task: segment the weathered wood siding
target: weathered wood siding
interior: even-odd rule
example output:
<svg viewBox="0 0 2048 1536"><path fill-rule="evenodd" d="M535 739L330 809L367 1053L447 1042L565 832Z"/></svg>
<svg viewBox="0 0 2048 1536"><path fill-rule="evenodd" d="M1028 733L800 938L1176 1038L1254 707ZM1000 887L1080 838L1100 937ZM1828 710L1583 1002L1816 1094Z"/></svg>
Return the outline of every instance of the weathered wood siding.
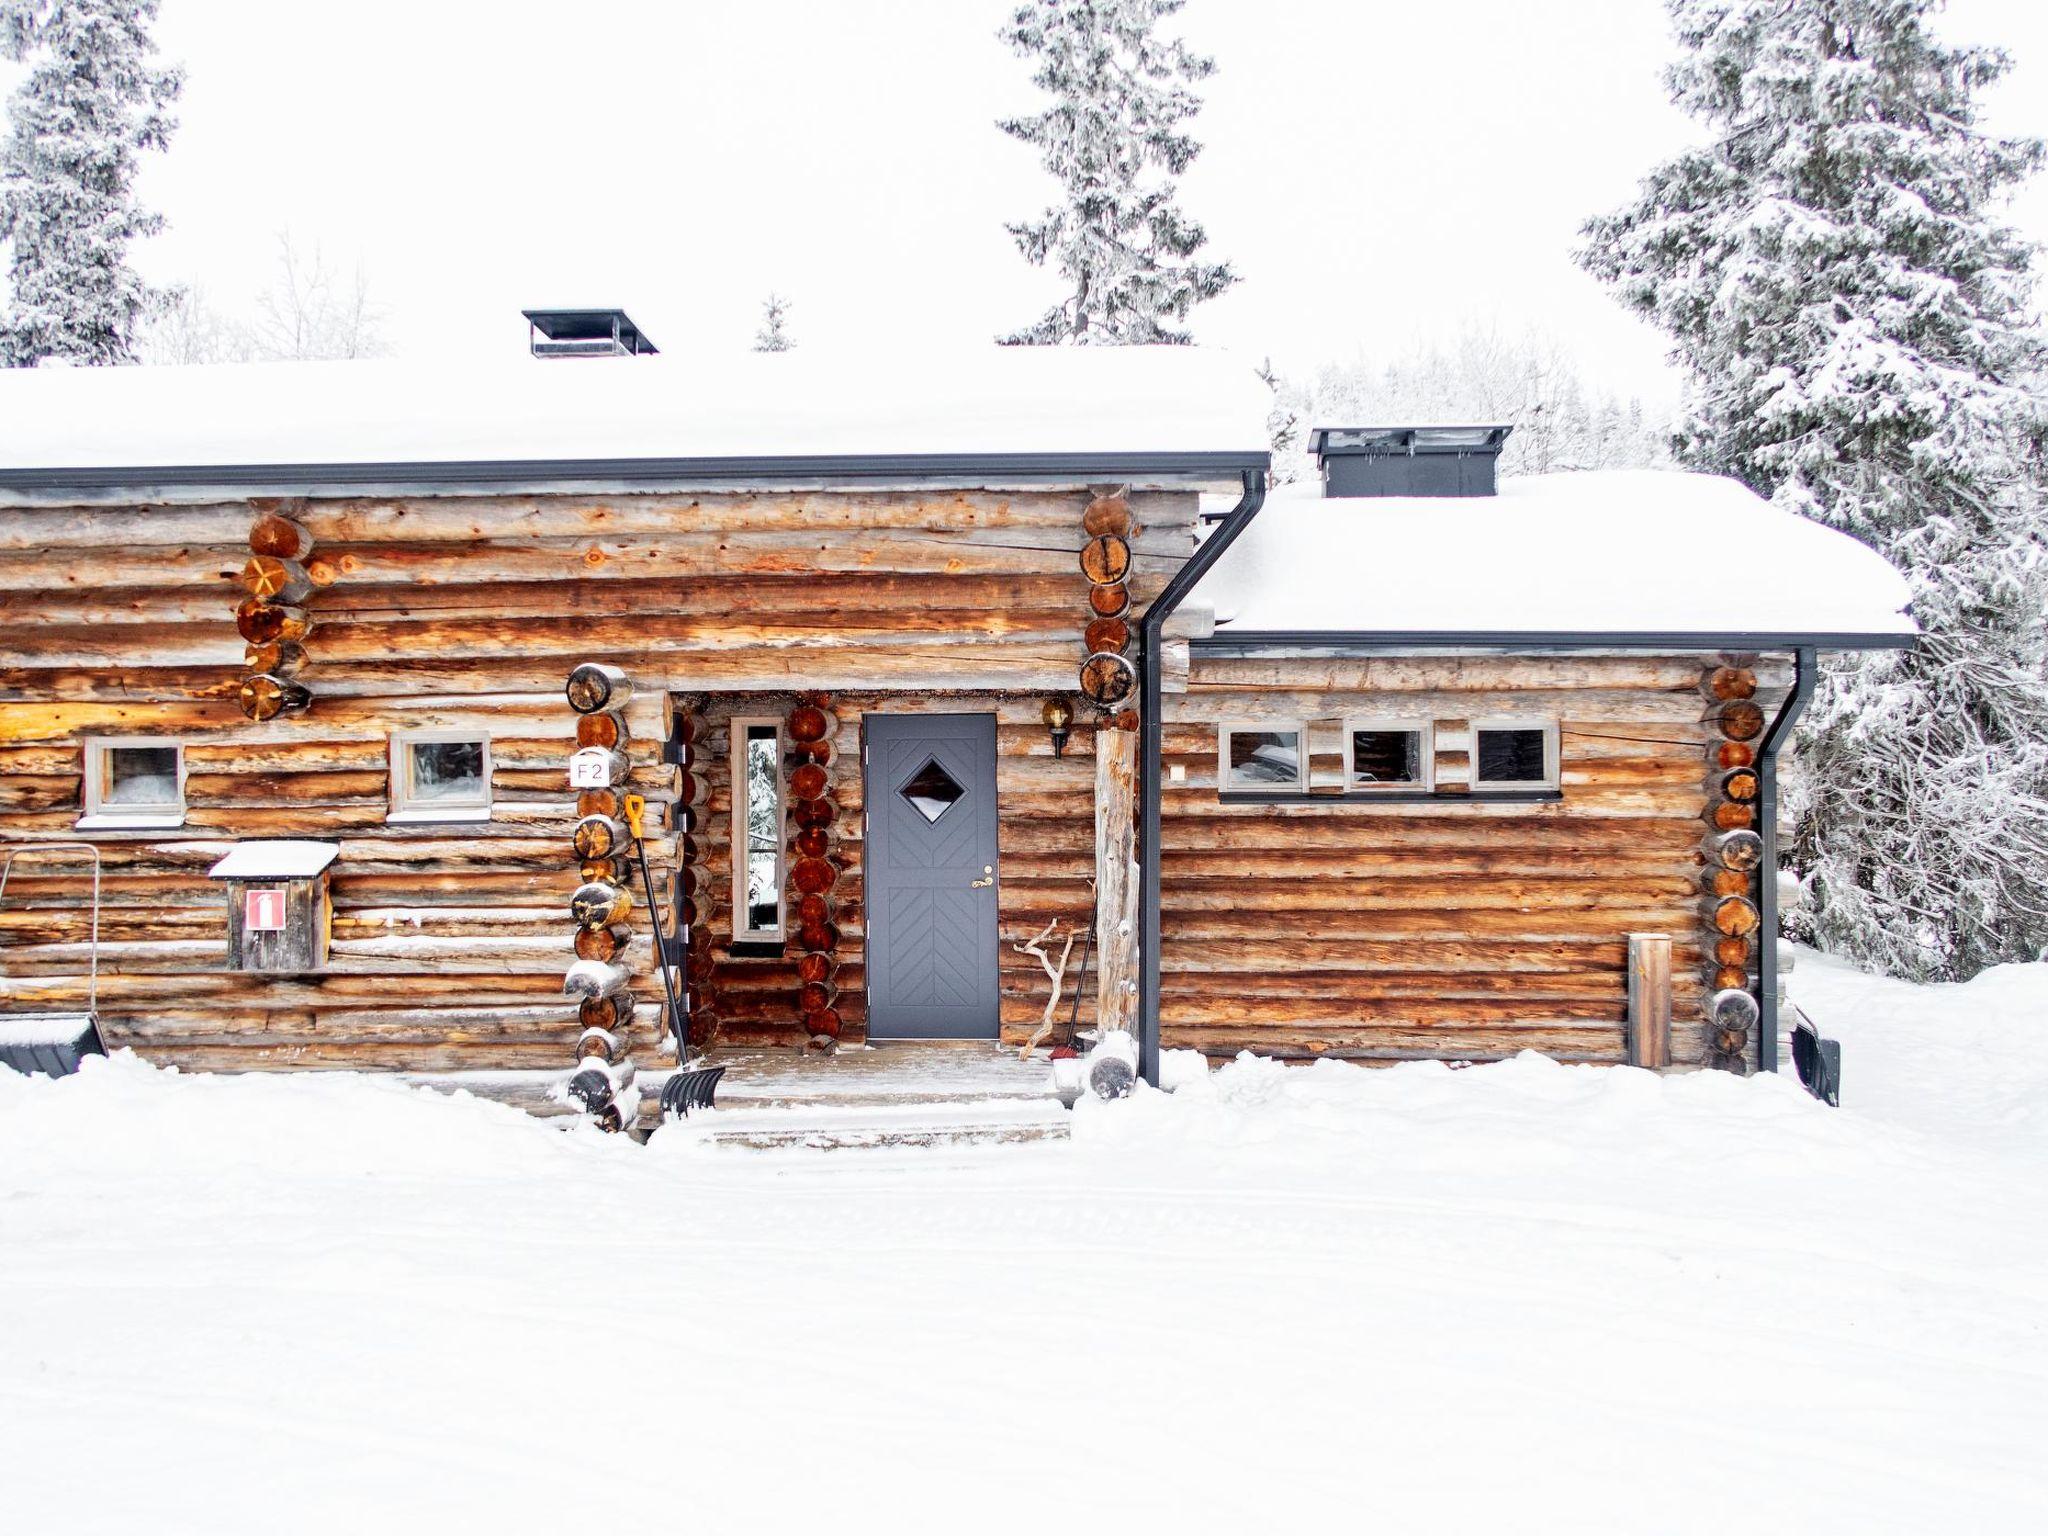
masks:
<svg viewBox="0 0 2048 1536"><path fill-rule="evenodd" d="M1092 849L1092 763L1084 730L1056 764L1037 714L1046 690L1073 688L1089 587L1078 566L1086 491L350 498L290 504L313 538L308 713L253 726L233 702L244 651L233 618L255 504L10 508L0 515L0 831L6 838L90 836L108 855L101 998L111 1042L192 1066L370 1065L415 1068L566 1066L579 1027L560 987L572 935L565 902L577 883L566 767L576 725L560 687L577 661L621 664L640 686L628 713L635 784L661 805L677 778L659 759L670 697L705 714L697 761L713 792L701 818L709 878L699 904L717 942L730 944L729 770L721 721L770 698L779 713L799 689L833 690L842 748L832 767L842 853L840 994L852 1035L860 1017L858 724L864 708L994 708L1000 713L1005 1027L1037 1019L1045 983L1034 962L1007 950L1055 911L1085 922ZM239 837L338 839L333 958L325 976L281 980L226 974L223 896L203 872ZM24 862L0 918L0 999L51 1004L83 997L87 880ZM82 742L108 734L170 737L187 745L189 815L177 831L79 833ZM388 823L388 736L423 727L487 729L493 750L494 812L480 827ZM1193 495L1139 494L1133 603L1147 603L1192 547ZM734 962L723 1008L735 1033L788 1034L797 984L781 962ZM636 909L631 951L643 1027L657 1019L648 919Z"/></svg>
<svg viewBox="0 0 2048 1536"><path fill-rule="evenodd" d="M1394 1060L1424 1057L1490 1059L1531 1047L1571 1060L1620 1061L1627 1004L1626 934L1664 932L1675 938L1674 1061L1695 1065L1705 1057L1701 886L1711 738L1700 678L1714 657L1554 656L1231 660L1196 656L1188 692L1164 703L1167 782L1163 787L1163 1043L1170 1047ZM1422 803L1231 804L1217 798L1217 723L1225 721L1294 721L1337 716L1433 720L1438 787L1468 784L1471 719L1523 716L1560 722L1561 801L1532 804L1462 802L1449 795ZM1787 681L1783 667L1762 668L1771 690L1758 701L1774 707Z"/></svg>

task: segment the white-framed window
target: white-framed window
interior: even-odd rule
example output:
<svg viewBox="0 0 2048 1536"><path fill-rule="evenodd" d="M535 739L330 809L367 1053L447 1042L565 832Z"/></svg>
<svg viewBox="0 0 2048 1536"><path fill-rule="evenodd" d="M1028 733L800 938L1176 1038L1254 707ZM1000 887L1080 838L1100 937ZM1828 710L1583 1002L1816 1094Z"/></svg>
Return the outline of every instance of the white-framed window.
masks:
<svg viewBox="0 0 2048 1536"><path fill-rule="evenodd" d="M1556 789L1559 784L1559 729L1556 721L1525 719L1479 719L1471 721L1471 787L1474 791Z"/></svg>
<svg viewBox="0 0 2048 1536"><path fill-rule="evenodd" d="M1400 790L1428 792L1434 789L1434 748L1432 723L1426 721L1370 718L1344 721L1345 793L1367 794Z"/></svg>
<svg viewBox="0 0 2048 1536"><path fill-rule="evenodd" d="M180 826L185 820L185 762L182 742L146 737L92 738L84 744L82 812L79 828L140 828Z"/></svg>
<svg viewBox="0 0 2048 1536"><path fill-rule="evenodd" d="M1218 788L1222 792L1284 793L1302 791L1305 781L1305 725L1301 722L1231 722L1219 726Z"/></svg>
<svg viewBox="0 0 2048 1536"><path fill-rule="evenodd" d="M737 943L782 941L787 935L784 899L785 790L781 720L772 717L740 718L731 721L732 844L733 850L733 939Z"/></svg>
<svg viewBox="0 0 2048 1536"><path fill-rule="evenodd" d="M489 739L486 733L473 730L419 730L394 732L390 739L390 822L470 822L487 820L490 816L492 764Z"/></svg>

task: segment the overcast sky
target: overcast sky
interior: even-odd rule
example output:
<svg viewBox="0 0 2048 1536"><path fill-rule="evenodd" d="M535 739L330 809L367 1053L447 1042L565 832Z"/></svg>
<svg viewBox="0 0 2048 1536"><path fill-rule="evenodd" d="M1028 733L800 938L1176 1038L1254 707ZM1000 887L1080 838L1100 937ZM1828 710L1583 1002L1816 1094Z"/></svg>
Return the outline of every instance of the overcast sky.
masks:
<svg viewBox="0 0 2048 1536"><path fill-rule="evenodd" d="M269 0L164 0L158 38L189 75L171 151L151 158L142 188L171 225L140 257L152 277L200 282L223 309L245 308L270 271L278 228L366 270L395 350L481 352L523 348L522 306L621 304L670 352L744 347L769 289L789 295L799 344L830 348L986 338L1036 318L1057 286L1015 254L1002 223L1037 212L1053 192L1029 149L999 134L992 119L1034 106L1026 68L995 39L1003 0L585 0L362 0L320 7ZM1208 148L1184 182L1184 201L1244 280L1195 316L1197 339L1271 357L1286 370L1380 354L1469 323L1543 327L1573 344L1594 382L1661 400L1672 392L1659 338L1621 313L1568 259L1576 224L1622 200L1643 170L1690 135L1658 80L1671 49L1658 0L1192 0L1179 22L1220 64L1196 130ZM2020 65L1990 104L1996 128L2048 131L2048 5L2036 0L1956 0L1945 23L1951 35L2006 45ZM2034 186L2016 211L2035 238L2048 237L2048 187Z"/></svg>

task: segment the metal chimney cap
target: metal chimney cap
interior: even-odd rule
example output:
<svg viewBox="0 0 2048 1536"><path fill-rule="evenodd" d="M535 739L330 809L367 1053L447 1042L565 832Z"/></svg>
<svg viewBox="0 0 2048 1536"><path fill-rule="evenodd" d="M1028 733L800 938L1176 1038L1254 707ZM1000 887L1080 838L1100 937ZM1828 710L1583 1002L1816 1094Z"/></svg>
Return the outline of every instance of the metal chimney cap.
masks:
<svg viewBox="0 0 2048 1536"><path fill-rule="evenodd" d="M582 308L523 310L522 315L530 325L530 349L535 357L614 356L655 355L659 350L622 309Z"/></svg>

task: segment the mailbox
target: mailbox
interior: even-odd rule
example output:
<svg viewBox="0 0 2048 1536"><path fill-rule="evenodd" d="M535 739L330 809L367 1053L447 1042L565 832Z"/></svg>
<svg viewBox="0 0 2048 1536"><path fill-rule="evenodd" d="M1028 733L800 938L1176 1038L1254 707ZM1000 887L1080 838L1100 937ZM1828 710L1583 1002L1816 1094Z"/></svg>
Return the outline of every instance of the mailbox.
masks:
<svg viewBox="0 0 2048 1536"><path fill-rule="evenodd" d="M328 958L331 918L328 869L338 854L338 845L320 842L279 840L242 842L209 871L210 877L226 882L228 898L228 966L236 971L290 974L322 970Z"/></svg>

